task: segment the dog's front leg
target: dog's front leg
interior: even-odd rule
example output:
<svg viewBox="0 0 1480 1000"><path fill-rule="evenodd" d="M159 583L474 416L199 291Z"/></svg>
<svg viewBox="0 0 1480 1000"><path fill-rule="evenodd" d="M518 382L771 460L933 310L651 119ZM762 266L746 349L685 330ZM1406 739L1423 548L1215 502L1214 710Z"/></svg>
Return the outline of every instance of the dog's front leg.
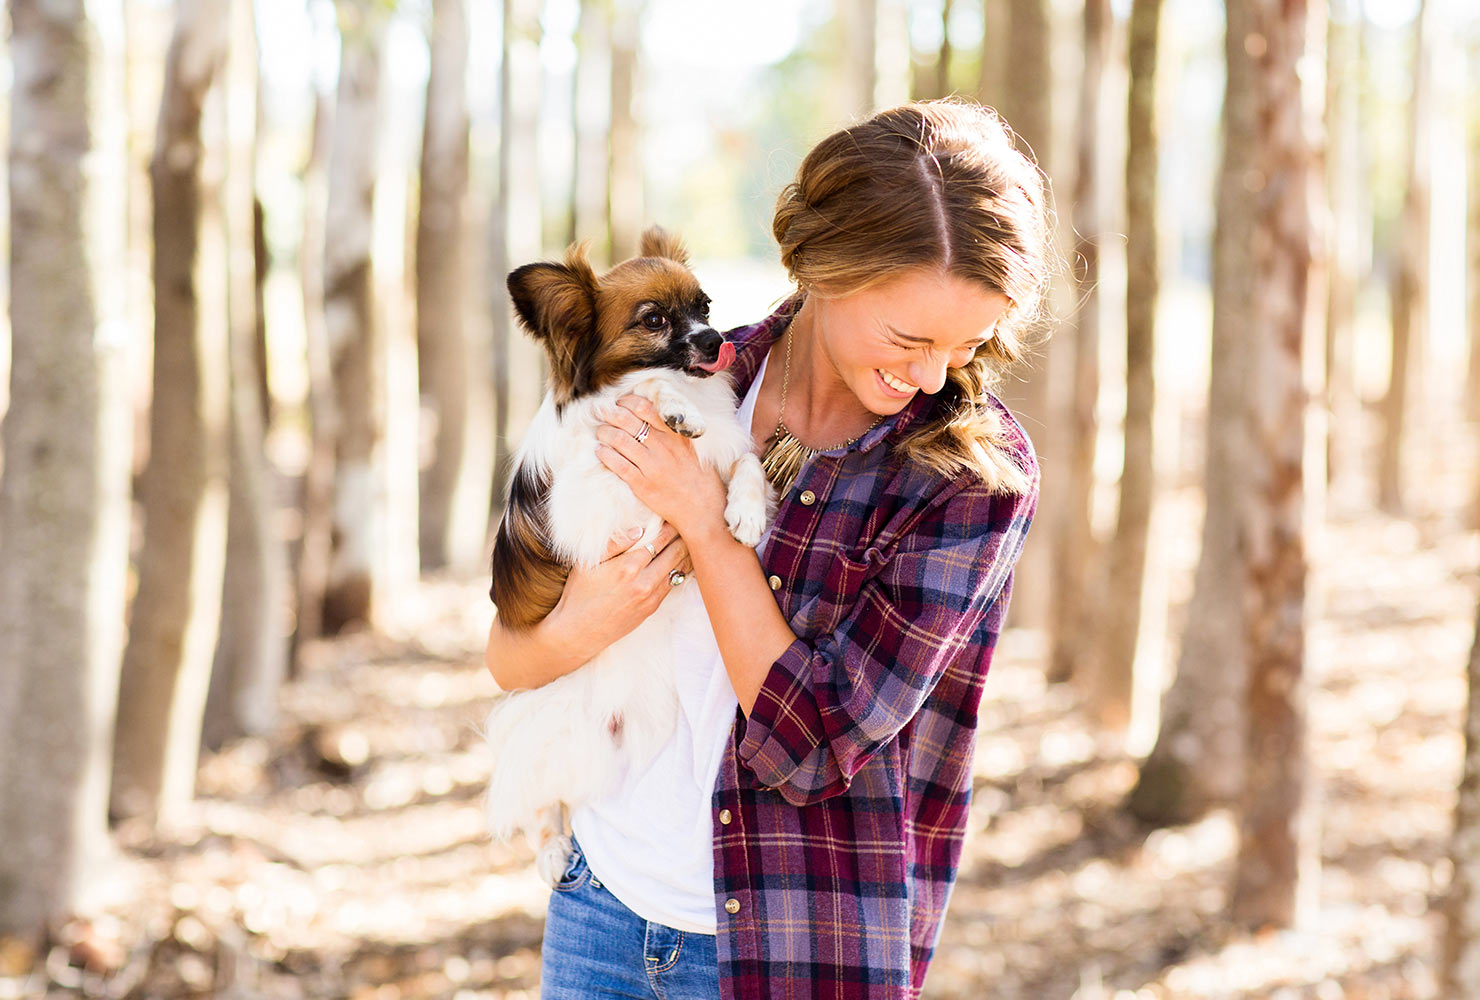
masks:
<svg viewBox="0 0 1480 1000"><path fill-rule="evenodd" d="M727 503L725 513L727 526L734 539L752 548L758 544L765 530L770 515L770 491L760 459L752 453L746 453L734 462L727 474Z"/></svg>
<svg viewBox="0 0 1480 1000"><path fill-rule="evenodd" d="M654 404L665 423L676 432L690 438L698 438L706 431L706 424L697 407L667 381L654 378L645 380L632 388L634 393L648 399Z"/></svg>
<svg viewBox="0 0 1480 1000"><path fill-rule="evenodd" d="M568 869L573 849L572 839L565 831L564 806L557 802L539 810L523 831L536 851L536 867L539 877L547 884L553 887L558 883Z"/></svg>

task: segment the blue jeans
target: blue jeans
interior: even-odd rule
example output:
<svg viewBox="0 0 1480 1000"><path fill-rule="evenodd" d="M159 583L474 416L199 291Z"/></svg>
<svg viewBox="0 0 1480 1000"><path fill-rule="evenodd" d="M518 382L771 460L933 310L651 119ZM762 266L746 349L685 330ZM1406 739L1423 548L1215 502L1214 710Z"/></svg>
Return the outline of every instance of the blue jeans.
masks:
<svg viewBox="0 0 1480 1000"><path fill-rule="evenodd" d="M551 894L542 949L541 1000L585 1000L596 997L635 998L642 1000L719 1000L716 936L681 931L642 919L619 901L593 876L577 843L570 866Z"/></svg>

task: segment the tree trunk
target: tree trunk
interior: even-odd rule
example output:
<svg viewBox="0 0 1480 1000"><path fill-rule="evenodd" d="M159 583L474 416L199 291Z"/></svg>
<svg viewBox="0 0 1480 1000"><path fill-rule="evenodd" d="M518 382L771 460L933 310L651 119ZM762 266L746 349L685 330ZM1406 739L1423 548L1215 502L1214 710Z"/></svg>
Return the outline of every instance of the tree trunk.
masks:
<svg viewBox="0 0 1480 1000"><path fill-rule="evenodd" d="M231 256L229 298L231 370L231 489L226 570L222 596L221 630L203 724L203 740L207 747L218 747L234 737L265 732L275 722L278 690L285 675L287 647L284 624L286 556L274 525L276 487L274 471L265 457L266 403L264 357L259 351L260 336L257 202L255 196L257 45L251 0L235 0L231 5L231 36L226 75L230 159L225 188L225 217L228 252Z"/></svg>
<svg viewBox="0 0 1480 1000"><path fill-rule="evenodd" d="M503 12L504 54L501 66L501 117L498 203L492 229L495 287L493 360L495 412L498 445L494 495L501 504L515 452L543 394L543 352L511 322L511 310L502 277L514 267L537 260L543 248L538 164L530 152L537 147L538 119L541 103L539 49L539 5L528 0L507 0ZM640 177L624 166L637 156L631 118L630 67L619 72L622 46L635 47L635 17L624 0L619 2L613 31L610 146L612 162L607 226L611 234L613 260L628 256L636 250L636 226L641 224ZM618 183L618 175L636 183L636 198ZM635 217L618 222L618 212L636 212ZM624 108L625 120L618 122L618 104ZM629 89L620 91L621 76Z"/></svg>
<svg viewBox="0 0 1480 1000"><path fill-rule="evenodd" d="M1351 483L1361 469L1361 405L1357 390L1354 324L1357 293L1364 268L1363 221L1371 215L1362 208L1364 165L1360 100L1361 62L1360 14L1354 0L1347 0L1329 26L1326 117L1328 140L1328 178L1332 231L1325 345L1326 401L1331 424L1326 461L1329 481Z"/></svg>
<svg viewBox="0 0 1480 1000"><path fill-rule="evenodd" d="M1060 523L1054 533L1053 600L1050 607L1050 676L1068 678L1090 654L1094 636L1083 624L1091 619L1087 585L1099 568L1091 519L1100 367L1099 238L1104 229L1100 131L1102 112L1100 97L1110 45L1113 16L1109 0L1086 0L1083 13L1084 67L1079 90L1079 127L1075 186L1073 194L1074 261L1077 267L1078 304L1072 329L1060 332L1073 336L1072 379L1062 493L1058 508Z"/></svg>
<svg viewBox="0 0 1480 1000"><path fill-rule="evenodd" d="M216 82L226 50L228 8L224 0L213 0L180 7L168 57L151 178L154 201L155 346L150 460L139 487L145 523L138 584L123 664L114 752L112 809L118 815L140 815L168 824L192 798L204 707L219 630L228 520L231 403L227 285L229 267L221 201L224 95Z"/></svg>
<svg viewBox="0 0 1480 1000"><path fill-rule="evenodd" d="M1466 400L1468 415L1473 420L1480 420L1480 114L1471 106L1469 119L1468 186L1468 223L1467 234L1468 262L1467 273L1468 295L1469 356ZM1480 39L1471 42L1468 65L1471 92L1480 87ZM1476 503L1477 520L1480 520L1480 503Z"/></svg>
<svg viewBox="0 0 1480 1000"><path fill-rule="evenodd" d="M1408 183L1403 204L1397 243L1390 255L1391 284L1392 349L1389 387L1383 401L1383 431L1378 462L1378 501L1381 509L1397 515L1405 508L1404 460L1405 441L1419 439L1410 425L1415 414L1410 400L1422 398L1422 382L1428 312L1430 206L1428 145L1430 140L1430 54L1428 1L1420 0L1414 24L1414 46L1410 116Z"/></svg>
<svg viewBox="0 0 1480 1000"><path fill-rule="evenodd" d="M866 117L873 111L878 78L877 67L878 0L843 0L838 7L842 25L843 47L843 97L842 120L849 121Z"/></svg>
<svg viewBox="0 0 1480 1000"><path fill-rule="evenodd" d="M1467 665L1468 696L1465 720L1465 758L1459 789L1451 851L1453 877L1447 902L1442 975L1444 984L1442 995L1451 1000L1480 1000L1480 614L1477 614L1476 634Z"/></svg>
<svg viewBox="0 0 1480 1000"><path fill-rule="evenodd" d="M1104 624L1098 660L1088 681L1093 707L1102 724L1123 729L1129 719L1151 509L1155 493L1153 436L1155 316L1159 293L1157 189L1158 137L1156 118L1156 69L1161 0L1134 0L1130 22L1130 80L1128 101L1126 175L1127 260L1126 367L1126 408L1123 432L1124 452L1116 530L1110 546Z"/></svg>
<svg viewBox="0 0 1480 1000"><path fill-rule="evenodd" d="M1049 0L1014 0L1009 9L1006 49L1009 66L999 109L1017 136L1019 148L1033 156L1044 171L1051 170L1052 115L1051 12ZM1040 501L1038 526L1024 548L1015 577L1015 592L1008 619L1011 625L1041 627L1047 623L1057 496L1052 490ZM1033 440L1047 482L1057 481L1056 443L1050 408L1050 363L1046 344L1031 352L1019 371L1022 380L1005 400Z"/></svg>
<svg viewBox="0 0 1480 1000"><path fill-rule="evenodd" d="M1253 237L1246 180L1253 168L1256 115L1250 60L1229 56L1222 126L1223 137L1213 254L1213 298L1209 398L1205 436L1204 513L1200 553L1174 680L1163 697L1158 737L1129 800L1130 811L1143 821L1165 826L1193 821L1212 806L1234 802L1243 790L1243 702L1248 668L1244 644L1242 560L1237 541L1237 517L1243 508L1248 448L1243 420L1249 350L1246 337L1253 324ZM1230 27L1229 51L1242 46L1241 24Z"/></svg>
<svg viewBox="0 0 1480 1000"><path fill-rule="evenodd" d="M1252 151L1251 192L1253 279L1251 319L1244 338L1252 366L1243 409L1249 444L1245 473L1249 491L1239 519L1239 546L1245 558L1244 593L1246 647L1249 659L1247 694L1247 778L1240 811L1241 838L1231 902L1233 918L1249 927L1291 926L1300 920L1313 892L1318 862L1311 805L1306 796L1305 660L1306 656L1305 455L1306 390L1302 372L1311 235L1307 189L1311 179L1311 152L1306 138L1299 66L1306 51L1307 5L1302 0L1256 0L1228 7L1228 60L1250 60L1257 126Z"/></svg>
<svg viewBox="0 0 1480 1000"><path fill-rule="evenodd" d="M642 139L634 108L639 72L639 28L644 0L617 0L612 36L612 69L610 131L611 166L608 201L612 239L612 259L619 262L637 254L639 236L645 220L641 157Z"/></svg>
<svg viewBox="0 0 1480 1000"><path fill-rule="evenodd" d="M950 65L952 54L949 32L949 23L953 0L943 0L941 14L942 39L938 50L927 58L914 61L913 69L914 83L912 89L914 100L924 100L943 97L950 93Z"/></svg>
<svg viewBox="0 0 1480 1000"><path fill-rule="evenodd" d="M300 272L304 301L305 340L308 381L307 405L310 428L310 450L302 481L300 498L301 530L292 558L296 613L290 646L290 669L296 673L303 645L321 635L332 548L332 504L338 419L334 393L331 353L324 307L324 275L327 186L325 171L331 141L333 108L327 96L320 94L316 98L311 151L304 173L304 214Z"/></svg>
<svg viewBox="0 0 1480 1000"><path fill-rule="evenodd" d="M339 80L333 130L325 222L324 315L338 419L332 506L333 542L322 617L323 632L333 635L350 623L368 623L371 615L376 543L381 537L382 504L376 494L374 463L383 432L376 413L377 385L383 374L376 371L378 329L375 316L372 263L373 202L378 160L375 141L379 131L380 38L384 26L379 12L353 2L337 4L342 43Z"/></svg>
<svg viewBox="0 0 1480 1000"><path fill-rule="evenodd" d="M11 57L9 186L11 366L8 412L3 423L4 473L0 486L0 830L0 934L33 940L47 924L79 906L107 850L108 764L122 650L129 535L129 486L132 425L124 364L129 333L124 312L127 175L122 52L90 23L82 3L15 1L9 5ZM100 7L121 17L118 3Z"/></svg>
<svg viewBox="0 0 1480 1000"><path fill-rule="evenodd" d="M466 98L467 33L464 0L438 0L434 6L431 57L421 159L420 209L418 213L416 257L417 344L423 417L432 417L433 456L422 474L420 552L424 570L452 565L466 570L481 561L489 517L488 477L492 455L480 461L470 454L487 436L469 433L470 368L466 316L466 210L468 202L469 122Z"/></svg>
<svg viewBox="0 0 1480 1000"><path fill-rule="evenodd" d="M611 251L608 224L607 186L610 167L608 116L611 108L611 14L609 4L603 0L581 0L578 30L578 60L575 73L575 152L571 242L586 240L591 245L593 262L600 266L609 264Z"/></svg>
<svg viewBox="0 0 1480 1000"><path fill-rule="evenodd" d="M1004 110L1009 46L1008 38L1010 15L1010 8L1006 0L981 0L981 9L983 28L979 65L977 96L978 101L988 106Z"/></svg>

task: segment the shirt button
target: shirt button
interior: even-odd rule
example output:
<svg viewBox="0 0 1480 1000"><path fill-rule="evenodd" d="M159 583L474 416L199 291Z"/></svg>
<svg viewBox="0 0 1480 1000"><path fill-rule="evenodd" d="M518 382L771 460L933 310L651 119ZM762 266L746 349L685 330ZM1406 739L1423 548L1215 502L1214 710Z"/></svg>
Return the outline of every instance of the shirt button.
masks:
<svg viewBox="0 0 1480 1000"><path fill-rule="evenodd" d="M734 898L728 898L724 905L726 912L733 915L739 912L740 908L740 902Z"/></svg>
<svg viewBox="0 0 1480 1000"><path fill-rule="evenodd" d="M726 809L722 809L719 814L719 819L722 825L729 825L732 821L733 816L730 810Z"/></svg>
<svg viewBox="0 0 1480 1000"><path fill-rule="evenodd" d="M816 500L816 495L813 491L805 490L800 494L799 499L802 504L809 506L813 504Z"/></svg>
<svg viewBox="0 0 1480 1000"><path fill-rule="evenodd" d="M773 591L779 590L782 585L782 581L780 577L776 575L771 575L768 579L768 584Z"/></svg>

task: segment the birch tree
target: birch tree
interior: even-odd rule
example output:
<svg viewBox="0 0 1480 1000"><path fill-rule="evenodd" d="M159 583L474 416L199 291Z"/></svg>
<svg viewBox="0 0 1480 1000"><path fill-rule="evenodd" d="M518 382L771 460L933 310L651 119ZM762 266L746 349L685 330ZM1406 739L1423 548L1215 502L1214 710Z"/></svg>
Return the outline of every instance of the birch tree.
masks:
<svg viewBox="0 0 1480 1000"><path fill-rule="evenodd" d="M224 158L223 104L219 76L226 51L229 7L225 0L200 0L179 5L168 55L155 147L150 169L154 206L155 350L149 462L138 487L145 520L138 584L123 665L114 748L112 811L170 823L193 795L203 712L219 630L227 535L230 440L230 376L227 290L228 262L221 198Z"/></svg>
<svg viewBox="0 0 1480 1000"><path fill-rule="evenodd" d="M383 435L378 415L377 329L371 256L380 108L380 44L386 16L376 5L343 0L336 4L341 40L340 70L330 151L324 246L324 320L332 377L337 429L332 503L333 547L327 576L322 621L324 632L332 634L351 622L367 622L371 614L376 543L381 534L381 507L376 495L374 462Z"/></svg>
<svg viewBox="0 0 1480 1000"><path fill-rule="evenodd" d="M0 486L0 799L0 934L30 939L78 905L107 848L106 818L111 742L122 650L130 509L131 408L126 386L124 280L127 186L122 52L89 20L88 9L121 16L120 4L15 0L10 5L9 283L11 340L9 407L3 425L4 471Z"/></svg>
<svg viewBox="0 0 1480 1000"><path fill-rule="evenodd" d="M468 568L481 562L489 517L492 456L490 434L477 434L469 416L488 410L471 398L487 384L475 374L485 369L473 366L466 306L469 115L466 98L468 33L465 0L435 0L432 13L431 62L422 140L420 198L416 236L417 347L423 416L432 419L432 458L422 472L420 550L424 570L453 565Z"/></svg>
<svg viewBox="0 0 1480 1000"><path fill-rule="evenodd" d="M228 538L220 634L203 723L205 745L218 746L230 738L267 731L275 720L278 691L286 671L285 603L286 556L274 520L277 484L264 450L269 411L260 309L259 214L255 191L255 160L257 148L257 43L252 0L231 0L230 37L225 73L227 168L223 212L229 268L228 302L231 394L230 406L231 462Z"/></svg>

